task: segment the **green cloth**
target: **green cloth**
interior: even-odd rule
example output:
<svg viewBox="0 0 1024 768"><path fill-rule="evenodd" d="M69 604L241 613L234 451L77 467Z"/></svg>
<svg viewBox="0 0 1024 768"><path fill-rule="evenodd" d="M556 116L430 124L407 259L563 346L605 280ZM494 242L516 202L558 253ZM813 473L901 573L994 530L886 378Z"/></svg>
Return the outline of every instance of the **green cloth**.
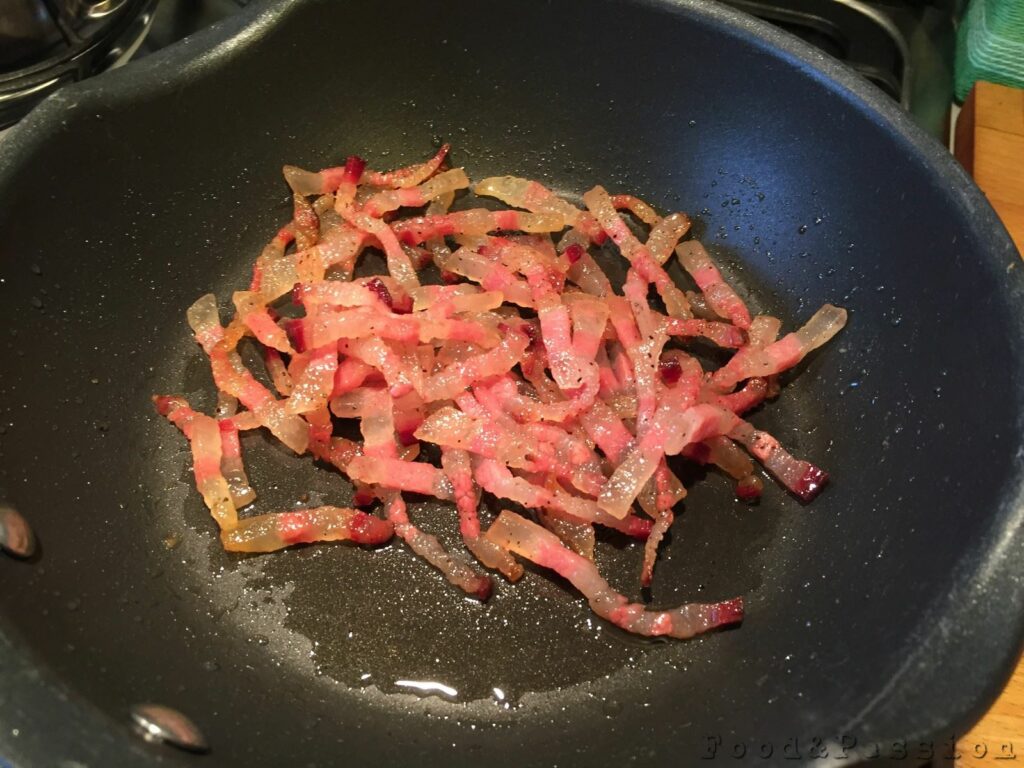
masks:
<svg viewBox="0 0 1024 768"><path fill-rule="evenodd" d="M1024 0L971 0L967 12L960 25L958 35L955 71L955 96L960 101L965 99L976 80L983 80L1014 87L1024 88Z"/></svg>

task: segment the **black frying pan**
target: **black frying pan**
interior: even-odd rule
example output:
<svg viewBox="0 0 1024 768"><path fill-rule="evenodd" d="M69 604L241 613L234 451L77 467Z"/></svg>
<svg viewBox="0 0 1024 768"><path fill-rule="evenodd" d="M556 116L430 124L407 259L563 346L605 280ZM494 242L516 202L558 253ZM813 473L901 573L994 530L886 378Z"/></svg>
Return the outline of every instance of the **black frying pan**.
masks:
<svg viewBox="0 0 1024 768"><path fill-rule="evenodd" d="M260 8L124 71L59 92L0 144L0 290L6 356L0 386L1 495L33 524L42 552L29 563L0 557L0 755L17 766L438 764L546 765L696 762L718 736L720 758L737 746L812 760L815 746L898 758L901 740L914 759L965 728L994 697L1018 652L1024 613L1022 506L1024 393L1023 279L1018 255L980 193L947 154L876 91L800 43L736 13L696 2L339 3L307 0ZM697 229L753 304L797 324L827 300L850 308L850 324L755 421L834 474L834 484L808 508L772 487L758 507L738 506L721 476L696 482L655 577L654 605L746 595L749 611L742 627L690 642L640 643L596 622L566 584L536 572L482 606L465 600L398 544L378 551L322 545L249 560L223 554L191 483L186 445L148 402L153 391L179 391L210 407L208 372L183 320L185 306L211 288L225 301L288 209L280 165L322 166L358 152L379 168L429 155L435 136L455 143L454 159L475 177L511 171L577 194L598 182L695 215ZM292 505L303 492L344 503L345 482L252 436L245 446L264 510ZM145 744L129 729L127 709L145 700L178 708L201 726L213 748L206 758ZM611 539L600 554L617 585L635 585L638 552ZM439 681L458 690L456 698L411 696L398 680ZM454 530L452 511L425 507L418 519L443 536Z"/></svg>

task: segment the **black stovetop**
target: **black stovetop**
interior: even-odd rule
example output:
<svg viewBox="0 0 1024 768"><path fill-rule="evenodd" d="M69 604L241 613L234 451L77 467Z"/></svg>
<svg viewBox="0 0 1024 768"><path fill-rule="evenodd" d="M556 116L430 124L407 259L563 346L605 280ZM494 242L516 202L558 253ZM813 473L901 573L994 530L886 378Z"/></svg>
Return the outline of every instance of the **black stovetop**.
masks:
<svg viewBox="0 0 1024 768"><path fill-rule="evenodd" d="M955 13L962 0L891 0L887 2L865 2L861 0L721 0L727 4L771 22L848 64L911 112L915 119L933 134L942 137L951 100ZM239 11L250 0L159 0L147 35L134 57L143 57ZM58 5L66 0L19 0L0 5L0 39L4 39L5 27L26 30L17 45L0 45L0 75L44 58L56 46L61 46L60 36L47 26L42 15L26 12L26 8Z"/></svg>

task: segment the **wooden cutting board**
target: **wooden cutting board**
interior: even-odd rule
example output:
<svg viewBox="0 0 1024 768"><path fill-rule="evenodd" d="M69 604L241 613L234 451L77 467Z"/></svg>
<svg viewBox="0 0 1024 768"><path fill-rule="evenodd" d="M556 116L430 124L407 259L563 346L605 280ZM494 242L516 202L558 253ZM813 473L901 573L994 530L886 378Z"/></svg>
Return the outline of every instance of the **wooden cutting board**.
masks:
<svg viewBox="0 0 1024 768"><path fill-rule="evenodd" d="M1006 226L1019 250L1024 254L1024 91L981 82L977 84L961 111L956 128L955 155L973 176ZM1024 659L1022 659L1004 691L981 721L959 742L960 766L973 768L1024 765Z"/></svg>

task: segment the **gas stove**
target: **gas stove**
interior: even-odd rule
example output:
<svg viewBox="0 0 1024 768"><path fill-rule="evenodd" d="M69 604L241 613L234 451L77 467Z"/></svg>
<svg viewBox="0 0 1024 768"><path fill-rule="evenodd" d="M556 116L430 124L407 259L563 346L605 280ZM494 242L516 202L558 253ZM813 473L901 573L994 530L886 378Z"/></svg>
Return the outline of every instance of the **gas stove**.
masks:
<svg viewBox="0 0 1024 768"><path fill-rule="evenodd" d="M41 99L66 82L89 77L147 55L239 11L249 0L82 0L80 0L4 0L0 8L0 130L16 121ZM894 0L884 3L855 0L724 0L727 4L761 18L801 38L852 67L903 106L921 126L940 139L946 135L952 92L952 67L955 39L954 22L961 0Z"/></svg>
<svg viewBox="0 0 1024 768"><path fill-rule="evenodd" d="M96 75L130 60L137 52L152 20L156 0L4 0L0 5L0 130L17 121L46 96L68 83Z"/></svg>
<svg viewBox="0 0 1024 768"><path fill-rule="evenodd" d="M892 0L888 2L866 2L862 0L723 0L729 5L765 20L801 38L823 51L843 61L903 106L924 129L941 140L946 141L953 91L953 66L955 46L955 21L964 3L960 0Z"/></svg>

